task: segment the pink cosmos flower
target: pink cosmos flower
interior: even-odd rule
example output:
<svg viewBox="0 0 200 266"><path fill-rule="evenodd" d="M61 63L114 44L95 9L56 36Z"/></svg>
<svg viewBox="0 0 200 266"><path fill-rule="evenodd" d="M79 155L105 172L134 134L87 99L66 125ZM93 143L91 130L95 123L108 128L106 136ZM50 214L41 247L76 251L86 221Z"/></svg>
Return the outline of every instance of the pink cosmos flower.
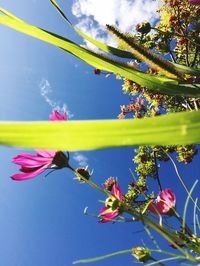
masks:
<svg viewBox="0 0 200 266"><path fill-rule="evenodd" d="M174 192L170 189L164 189L166 190L162 190L158 195L156 199L156 203L151 203L148 207L148 209L152 212L159 214L167 214L171 209L175 207L176 202L176 198Z"/></svg>
<svg viewBox="0 0 200 266"><path fill-rule="evenodd" d="M40 150L38 149L34 151L36 151L36 155L26 154L17 155L17 156L13 158L12 162L21 166L20 170L22 173L12 175L11 177L13 180L17 180L20 181L29 179L34 177L40 174L45 171L45 170L54 166L58 168L61 168L66 166L68 162L68 157L66 157L64 153L60 151L44 150ZM57 111L53 111L53 112L50 116L50 120L53 121L62 120L66 120L66 112L62 115Z"/></svg>
<svg viewBox="0 0 200 266"><path fill-rule="evenodd" d="M54 110L52 114L50 116L50 120L53 121L66 121L67 119L67 115L66 110L62 116L57 110Z"/></svg>
<svg viewBox="0 0 200 266"><path fill-rule="evenodd" d="M12 162L21 166L20 171L23 173L11 175L12 180L17 180L19 181L29 179L34 177L42 173L43 172L52 165L56 152L54 151L40 150L36 150L37 155L25 154L17 155L17 156L13 158Z"/></svg>
<svg viewBox="0 0 200 266"><path fill-rule="evenodd" d="M122 204L122 193L120 188L118 184L119 183L115 183L112 188L111 194L109 196L106 200L105 205L100 211L100 216L103 218L98 222L103 223L105 223L110 221L115 218L115 217L119 215L120 211L120 208Z"/></svg>
<svg viewBox="0 0 200 266"><path fill-rule="evenodd" d="M200 0L189 0L189 3L192 5L200 5Z"/></svg>

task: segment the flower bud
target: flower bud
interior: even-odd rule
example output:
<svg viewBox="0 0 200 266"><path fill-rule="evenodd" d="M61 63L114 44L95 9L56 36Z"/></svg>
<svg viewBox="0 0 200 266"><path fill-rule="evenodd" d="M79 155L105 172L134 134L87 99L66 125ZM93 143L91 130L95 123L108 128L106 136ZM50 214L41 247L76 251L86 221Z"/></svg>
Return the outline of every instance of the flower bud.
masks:
<svg viewBox="0 0 200 266"><path fill-rule="evenodd" d="M151 253L149 249L142 247L135 247L137 248L133 248L132 251L132 255L139 261L144 263L151 259Z"/></svg>
<svg viewBox="0 0 200 266"><path fill-rule="evenodd" d="M76 179L78 179L78 180L83 182L86 181L82 178L81 177L82 175L85 179L89 180L89 179L92 174L87 168L80 167L75 170L77 174L76 175Z"/></svg>
<svg viewBox="0 0 200 266"><path fill-rule="evenodd" d="M94 69L94 74L96 75L100 75L101 71L100 69Z"/></svg>
<svg viewBox="0 0 200 266"><path fill-rule="evenodd" d="M144 22L136 25L136 30L139 32L143 34L148 34L151 30L151 26L149 22Z"/></svg>

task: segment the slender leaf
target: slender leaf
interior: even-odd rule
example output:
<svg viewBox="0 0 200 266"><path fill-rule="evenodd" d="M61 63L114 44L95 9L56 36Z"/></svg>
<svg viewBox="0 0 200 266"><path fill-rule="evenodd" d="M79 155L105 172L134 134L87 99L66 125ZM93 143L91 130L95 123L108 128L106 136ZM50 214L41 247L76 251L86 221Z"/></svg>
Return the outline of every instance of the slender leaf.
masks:
<svg viewBox="0 0 200 266"><path fill-rule="evenodd" d="M197 231L196 226L197 220L196 222L197 208L198 198L196 198L194 206L193 215L194 230L194 235L197 236Z"/></svg>
<svg viewBox="0 0 200 266"><path fill-rule="evenodd" d="M128 249L130 250L124 250L117 252L116 252L102 256L94 258L86 259L75 261L74 260L73 264L86 263L97 261L101 260L115 256L127 253L131 253L132 251L132 249Z"/></svg>
<svg viewBox="0 0 200 266"><path fill-rule="evenodd" d="M200 111L194 111L192 112L184 112L151 118L132 120L110 120L88 121L79 121L59 122L55 123L49 122L4 122L0 123L0 144L30 148L39 148L52 149L67 150L71 151L76 150L85 150L106 148L115 147L122 147L136 145L161 145L200 143Z"/></svg>
<svg viewBox="0 0 200 266"><path fill-rule="evenodd" d="M156 261L145 265L148 266L159 265L160 263L169 261L173 260L177 260L180 259L178 255L176 256L178 257L172 257L159 260Z"/></svg>
<svg viewBox="0 0 200 266"><path fill-rule="evenodd" d="M118 74L126 78L134 81L143 86L147 87L148 89L157 91L161 93L165 93L171 95L180 95L194 97L200 97L200 84L180 84L175 80L163 77L159 77L141 72L135 69L131 66L127 64L96 53L78 45L71 41L65 38L55 34L38 28L30 25L20 20L15 19L9 16L6 16L4 11L4 15L0 15L0 23L1 23L24 33L52 44L59 47L72 54L96 68L102 69L113 73Z"/></svg>
<svg viewBox="0 0 200 266"><path fill-rule="evenodd" d="M187 211L189 200L192 194L192 193L196 186L198 182L198 180L196 180L193 185L190 191L189 192L189 193L186 200L184 208L182 225L183 229L185 229L186 225L186 217ZM196 204L196 201L195 202Z"/></svg>
<svg viewBox="0 0 200 266"><path fill-rule="evenodd" d="M70 22L70 21L66 16L58 4L55 0L50 0L50 1L57 10L69 25L82 37L86 40L93 44L97 47L105 52L109 53L113 55L115 55L122 58L130 58L135 59L135 58L132 53L107 45L106 44L94 39L86 34L84 33Z"/></svg>

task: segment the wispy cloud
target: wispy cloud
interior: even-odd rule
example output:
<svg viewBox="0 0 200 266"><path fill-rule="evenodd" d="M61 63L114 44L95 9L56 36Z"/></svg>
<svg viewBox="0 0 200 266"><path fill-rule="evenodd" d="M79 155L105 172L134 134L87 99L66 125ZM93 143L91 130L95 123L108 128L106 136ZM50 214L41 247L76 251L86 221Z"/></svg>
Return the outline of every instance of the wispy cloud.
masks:
<svg viewBox="0 0 200 266"><path fill-rule="evenodd" d="M52 92L53 92L50 84L48 80L44 78L40 81L39 85L40 93L41 95L44 99L47 104L53 109L55 109L61 112L67 112L67 116L68 118L72 118L74 116L70 111L68 108L66 103L60 103L59 101L55 101L52 97Z"/></svg>
<svg viewBox="0 0 200 266"><path fill-rule="evenodd" d="M88 158L86 156L79 152L75 152L73 156L73 159L77 162L78 162L79 165L83 167L86 167L88 164Z"/></svg>
<svg viewBox="0 0 200 266"><path fill-rule="evenodd" d="M112 37L111 37L105 33L105 25L107 24L116 25L121 31L126 32L132 32L137 24L146 20L150 20L152 22L158 17L158 13L156 11L160 3L160 0L103 0L99 1L95 0L74 0L72 7L72 13L78 18L79 22L77 26L84 32L96 39L103 41L112 45L115 43Z"/></svg>

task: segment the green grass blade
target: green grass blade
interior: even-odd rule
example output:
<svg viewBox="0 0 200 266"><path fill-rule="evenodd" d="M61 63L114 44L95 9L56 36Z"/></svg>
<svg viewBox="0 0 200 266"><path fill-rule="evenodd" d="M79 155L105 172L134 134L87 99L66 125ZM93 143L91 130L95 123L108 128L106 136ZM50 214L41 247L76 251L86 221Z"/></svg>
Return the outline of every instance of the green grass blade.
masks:
<svg viewBox="0 0 200 266"><path fill-rule="evenodd" d="M199 77L200 77L200 69L189 67L175 63L171 63L177 68L177 70L183 73L184 74L193 75Z"/></svg>
<svg viewBox="0 0 200 266"><path fill-rule="evenodd" d="M197 228L196 224L197 226L196 222L197 224L196 218L197 212L197 208L198 198L196 198L194 206L193 215L194 230L194 235L197 236L197 229L196 226Z"/></svg>
<svg viewBox="0 0 200 266"><path fill-rule="evenodd" d="M145 225L144 228L149 237L157 249L160 250L160 248L157 242L153 236L153 235L150 231Z"/></svg>
<svg viewBox="0 0 200 266"><path fill-rule="evenodd" d="M0 15L0 23L19 31L31 36L52 44L70 53L96 68L97 68L118 74L128 79L133 80L139 84L146 87L151 90L154 90L161 93L165 93L171 95L179 95L191 97L200 97L200 84L180 84L175 80L170 79L162 77L158 77L141 72L137 70L125 63L118 61L112 59L103 55L98 54L78 45L71 41L65 38L55 34L30 25L20 20L14 19L8 16L4 15Z"/></svg>
<svg viewBox="0 0 200 266"><path fill-rule="evenodd" d="M177 257L172 257L159 260L156 261L151 263L146 264L146 266L148 266L159 265L160 263L169 261L181 259L178 257L178 254Z"/></svg>
<svg viewBox="0 0 200 266"><path fill-rule="evenodd" d="M132 252L132 249L128 249L130 250L124 250L117 252L112 253L102 256L94 258L89 259L85 259L72 262L74 263L72 264L86 263L93 262L101 260L115 256L123 254L130 253Z"/></svg>
<svg viewBox="0 0 200 266"><path fill-rule="evenodd" d="M183 217L182 226L184 230L186 226L186 217L188 205L189 201L191 197L192 193L194 190L198 182L198 180L196 180L193 185L190 191L189 192L189 193L186 200L184 208Z"/></svg>
<svg viewBox="0 0 200 266"><path fill-rule="evenodd" d="M86 40L93 44L97 47L104 51L105 52L109 53L113 55L115 55L122 58L130 58L135 59L135 57L133 57L132 53L119 49L116 48L105 44L101 42L94 39L81 31L81 30L74 26L66 16L58 4L55 0L50 0L50 1L57 10L61 15L78 34Z"/></svg>
<svg viewBox="0 0 200 266"><path fill-rule="evenodd" d="M38 148L62 150L67 150L71 151L78 150L87 150L117 147L123 147L137 145L176 145L183 144L200 143L200 111L194 111L192 112L186 112L178 113L151 118L132 120L134 119L124 120L109 120L87 121L79 121L59 122L55 123L49 122L4 122L0 123L0 144L14 146L29 148Z"/></svg>

